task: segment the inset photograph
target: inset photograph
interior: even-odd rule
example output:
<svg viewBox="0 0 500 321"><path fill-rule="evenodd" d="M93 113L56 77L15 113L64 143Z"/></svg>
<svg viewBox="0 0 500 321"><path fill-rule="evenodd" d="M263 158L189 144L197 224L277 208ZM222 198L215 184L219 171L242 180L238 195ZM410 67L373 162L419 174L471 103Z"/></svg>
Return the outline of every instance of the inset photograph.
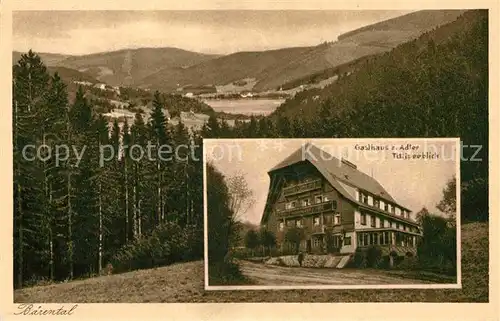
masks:
<svg viewBox="0 0 500 321"><path fill-rule="evenodd" d="M459 139L204 139L205 190L205 286L206 290L326 288L460 288L460 240L459 203Z"/></svg>

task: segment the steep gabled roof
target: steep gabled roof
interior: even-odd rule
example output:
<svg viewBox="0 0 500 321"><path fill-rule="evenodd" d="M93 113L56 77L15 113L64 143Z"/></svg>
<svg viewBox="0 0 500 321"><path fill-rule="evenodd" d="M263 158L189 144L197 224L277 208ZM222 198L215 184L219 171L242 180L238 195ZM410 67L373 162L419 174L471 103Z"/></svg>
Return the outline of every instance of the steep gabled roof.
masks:
<svg viewBox="0 0 500 321"><path fill-rule="evenodd" d="M364 190L388 202L396 204L402 208L409 210L405 207L398 204L394 198L387 192L381 184L372 177L358 170L353 166L345 163L313 145L309 143L307 143L271 169L268 173L272 179L276 171L297 163L306 161L310 162L339 193L347 199L355 203L360 203L341 185L345 184L353 186L359 189ZM266 221L271 208L269 207L276 201L269 194L268 196L262 221Z"/></svg>
<svg viewBox="0 0 500 321"><path fill-rule="evenodd" d="M326 172L336 180L359 188L388 201L392 203L397 203L394 199L383 187L380 183L372 177L364 173L334 157L328 153L309 143L307 143L292 154L269 171L269 174L277 170L305 160L311 162L321 173ZM327 174L323 176L327 179Z"/></svg>

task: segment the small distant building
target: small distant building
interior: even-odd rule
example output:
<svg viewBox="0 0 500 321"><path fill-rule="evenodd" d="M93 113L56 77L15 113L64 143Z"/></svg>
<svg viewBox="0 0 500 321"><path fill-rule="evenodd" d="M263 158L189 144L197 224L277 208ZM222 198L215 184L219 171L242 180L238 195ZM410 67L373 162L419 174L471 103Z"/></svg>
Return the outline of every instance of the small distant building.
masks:
<svg viewBox="0 0 500 321"><path fill-rule="evenodd" d="M94 85L94 87L99 89L104 90L106 89L106 84L102 83L98 83Z"/></svg>
<svg viewBox="0 0 500 321"><path fill-rule="evenodd" d="M250 92L246 92L248 93L242 93L240 96L243 98L252 98L253 96L254 95Z"/></svg>
<svg viewBox="0 0 500 321"><path fill-rule="evenodd" d="M72 82L78 85L85 86L92 86L93 84L93 83L86 81L74 81Z"/></svg>
<svg viewBox="0 0 500 321"><path fill-rule="evenodd" d="M191 92L189 92L185 94L185 97L190 98L191 98L195 95Z"/></svg>

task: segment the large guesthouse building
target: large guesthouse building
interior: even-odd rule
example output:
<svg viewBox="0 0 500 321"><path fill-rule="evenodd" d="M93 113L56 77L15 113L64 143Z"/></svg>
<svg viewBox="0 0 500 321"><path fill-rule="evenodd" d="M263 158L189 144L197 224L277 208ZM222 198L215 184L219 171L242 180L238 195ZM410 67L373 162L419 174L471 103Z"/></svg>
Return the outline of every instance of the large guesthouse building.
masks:
<svg viewBox="0 0 500 321"><path fill-rule="evenodd" d="M337 159L312 144L307 143L269 171L270 185L261 225L275 234L279 248L284 246L287 230L294 228L302 229L301 250L312 253L336 252L343 254L354 253L357 248L366 248L372 245L380 246L386 254L394 252L399 255L416 254L416 245L421 234L420 226L412 219L410 210L398 202L372 177L362 172L352 163L344 159Z"/></svg>

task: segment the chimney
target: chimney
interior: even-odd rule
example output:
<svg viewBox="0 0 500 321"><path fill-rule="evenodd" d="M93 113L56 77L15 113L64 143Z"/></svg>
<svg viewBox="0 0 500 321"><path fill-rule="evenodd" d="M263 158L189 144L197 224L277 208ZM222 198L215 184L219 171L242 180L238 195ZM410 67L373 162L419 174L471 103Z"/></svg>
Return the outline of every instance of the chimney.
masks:
<svg viewBox="0 0 500 321"><path fill-rule="evenodd" d="M348 161L347 159L343 158L342 158L341 162L346 165L349 166L354 169L357 169L357 166L354 164Z"/></svg>

